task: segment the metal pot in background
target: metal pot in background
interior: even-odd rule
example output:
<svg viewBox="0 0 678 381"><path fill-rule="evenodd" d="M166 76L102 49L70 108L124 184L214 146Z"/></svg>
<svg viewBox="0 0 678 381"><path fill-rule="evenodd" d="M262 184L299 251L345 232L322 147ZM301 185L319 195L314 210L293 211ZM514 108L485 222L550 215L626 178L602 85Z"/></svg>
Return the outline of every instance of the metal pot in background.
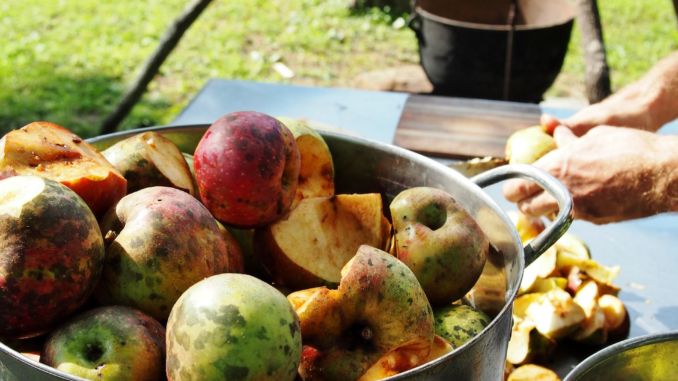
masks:
<svg viewBox="0 0 678 381"><path fill-rule="evenodd" d="M678 332L665 333L648 335L622 341L608 347L590 356L573 369L563 381L672 381L678 379Z"/></svg>
<svg viewBox="0 0 678 381"><path fill-rule="evenodd" d="M518 291L524 268L562 235L572 222L572 201L565 187L548 174L533 167L524 165L508 165L490 170L470 179L438 162L402 148L341 134L322 132L332 153L335 167L336 193L355 193L380 192L389 203L400 191L413 186L429 186L447 190L475 218L496 250L488 259L482 275L471 292L471 298L475 305L494 317L489 325L478 335L454 351L436 360L390 378L388 380L448 380L452 379L483 381L503 379L507 345L510 337L512 320L512 303ZM560 211L555 222L524 248L514 226L505 212L480 188L512 177L530 178L538 182L558 200ZM4 344L0 342L0 372L3 381L28 380L34 381L75 380L79 379L30 360ZM208 125L165 127L120 132L88 140L99 149L103 149L131 135L149 130L157 131L176 143L182 151L192 153Z"/></svg>
<svg viewBox="0 0 678 381"><path fill-rule="evenodd" d="M414 2L413 15L410 25L416 34L419 45L420 63L433 86L435 94L463 97L510 100L538 103L547 89L552 85L561 69L568 46L575 13L573 6L568 0L418 0Z"/></svg>

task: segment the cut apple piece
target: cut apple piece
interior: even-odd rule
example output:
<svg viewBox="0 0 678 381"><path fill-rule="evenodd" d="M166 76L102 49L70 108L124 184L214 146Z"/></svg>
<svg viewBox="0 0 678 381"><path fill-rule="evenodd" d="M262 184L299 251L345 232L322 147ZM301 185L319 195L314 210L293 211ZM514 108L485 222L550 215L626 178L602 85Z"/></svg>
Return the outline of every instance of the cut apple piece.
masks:
<svg viewBox="0 0 678 381"><path fill-rule="evenodd" d="M604 294L599 297L598 303L605 316L605 324L609 331L615 331L624 325L626 319L628 321L628 313L622 301L617 297L612 295Z"/></svg>
<svg viewBox="0 0 678 381"><path fill-rule="evenodd" d="M593 281L586 281L579 289L575 295L573 300L580 306L581 306L585 314L586 318L590 318L594 313L597 306L597 302L599 295L599 291L597 283Z"/></svg>
<svg viewBox="0 0 678 381"><path fill-rule="evenodd" d="M402 372L399 368L399 363L402 362L402 356L396 351L392 351L383 356L364 373L357 381L375 381L384 379L388 377L393 376ZM436 335L434 338L431 348L430 354L424 362L425 363L432 361L454 350L453 346L443 338Z"/></svg>
<svg viewBox="0 0 678 381"><path fill-rule="evenodd" d="M153 131L149 131L132 136L117 143L102 152L103 156L128 180L128 194L144 188L155 186L163 186L174 187L195 196L196 192L194 180L184 156L176 145L168 139Z"/></svg>
<svg viewBox="0 0 678 381"><path fill-rule="evenodd" d="M555 272L557 260L557 252L554 247L550 247L535 260L535 261L525 268L518 293L525 293L530 291L538 278L546 278Z"/></svg>
<svg viewBox="0 0 678 381"><path fill-rule="evenodd" d="M341 277L340 270L353 256L359 247L364 244L384 250L390 235L390 224L383 214L382 198L380 194L346 194L329 197L304 198L287 216L271 225L258 230L254 241L258 246L256 251L276 282L297 289L313 287L326 284L338 284Z"/></svg>
<svg viewBox="0 0 678 381"><path fill-rule="evenodd" d="M590 317L588 317L581 322L577 331L573 332L570 336L572 340L592 345L599 345L605 343L608 337L608 331L605 325L605 315L601 308L595 303Z"/></svg>
<svg viewBox="0 0 678 381"><path fill-rule="evenodd" d="M544 223L540 217L529 216L519 211L513 210L507 212L507 214L513 223L517 230L522 242L527 242L535 237L545 229Z"/></svg>
<svg viewBox="0 0 678 381"><path fill-rule="evenodd" d="M581 323L586 317L583 310L566 291L559 289L555 289L543 294L538 300L530 304L526 310L526 318L535 322L537 330L544 335L550 338L556 339L567 335L577 329L579 323Z"/></svg>
<svg viewBox="0 0 678 381"><path fill-rule="evenodd" d="M527 308L533 303L540 299L543 293L527 293L529 294L524 294L516 298L513 303L513 315L520 319L526 319L526 314Z"/></svg>
<svg viewBox="0 0 678 381"><path fill-rule="evenodd" d="M65 128L49 122L35 122L8 133L0 140L0 178L15 175L32 175L48 178L59 182L76 192L87 204L96 216L100 216L126 194L127 184L125 179L95 148L73 133Z"/></svg>
<svg viewBox="0 0 678 381"><path fill-rule="evenodd" d="M559 252L567 252L574 255L575 257L583 259L591 259L590 251L587 245L579 238L572 233L566 232L558 239L554 245Z"/></svg>
<svg viewBox="0 0 678 381"><path fill-rule="evenodd" d="M549 357L556 347L556 341L543 335L537 330L534 322L528 319L524 320L516 317L513 324L511 336L508 344L507 355L507 361L512 364L519 365L535 360L545 359Z"/></svg>
<svg viewBox="0 0 678 381"><path fill-rule="evenodd" d="M565 290L568 283L567 279L562 277L550 277L546 278L539 278L534 282L533 286L530 290L530 292L544 293L556 288Z"/></svg>
<svg viewBox="0 0 678 381"><path fill-rule="evenodd" d="M526 364L515 369L508 377L507 381L560 381L560 379L556 373L549 369L535 364Z"/></svg>
<svg viewBox="0 0 678 381"><path fill-rule="evenodd" d="M301 161L298 186L292 208L303 198L328 196L334 195L335 188L334 183L334 168L332 156L328 146L320 134L313 129L305 120L280 117L279 119L293 134L300 153Z"/></svg>

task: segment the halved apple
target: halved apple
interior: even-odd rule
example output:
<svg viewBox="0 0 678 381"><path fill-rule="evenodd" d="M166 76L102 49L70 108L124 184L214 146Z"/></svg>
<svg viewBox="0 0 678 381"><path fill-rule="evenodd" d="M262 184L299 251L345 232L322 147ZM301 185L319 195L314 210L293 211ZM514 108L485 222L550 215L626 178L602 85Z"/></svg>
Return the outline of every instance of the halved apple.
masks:
<svg viewBox="0 0 678 381"><path fill-rule="evenodd" d="M63 127L53 123L41 121L31 123L21 128L7 133L0 141L0 178L16 175L35 175L55 180L70 188L84 200L96 216L100 216L126 194L127 183L124 177L92 146L75 134Z"/></svg>
<svg viewBox="0 0 678 381"><path fill-rule="evenodd" d="M264 228L257 230L254 241L257 246L256 252L271 274L275 282L297 289L313 287L328 284L338 284L341 278L340 270L350 260L361 245L368 245L384 250L390 235L390 224L384 216L381 195L376 193L371 194L345 194L329 197L304 198L287 216Z"/></svg>
<svg viewBox="0 0 678 381"><path fill-rule="evenodd" d="M168 139L153 131L149 131L134 135L115 144L102 152L103 156L123 175L128 182L128 194L144 188L154 186L165 186L177 188L195 196L197 192L189 167L183 155L177 146Z"/></svg>
<svg viewBox="0 0 678 381"><path fill-rule="evenodd" d="M306 120L283 117L277 118L293 133L301 158L301 163L299 175L299 180L295 197L292 208L294 208L302 198L330 196L334 195L335 188L334 179L334 168L332 156L328 146L320 134L312 128Z"/></svg>
<svg viewBox="0 0 678 381"><path fill-rule="evenodd" d="M302 380L357 380L374 365L373 373L392 374L407 370L424 363L429 358L434 337L433 312L424 292L412 271L398 259L381 250L363 245L341 271L341 280L337 289L322 287L299 291L288 295L288 299L295 308L299 318L303 342L311 347L304 349L299 370ZM372 379L369 374L364 379Z"/></svg>

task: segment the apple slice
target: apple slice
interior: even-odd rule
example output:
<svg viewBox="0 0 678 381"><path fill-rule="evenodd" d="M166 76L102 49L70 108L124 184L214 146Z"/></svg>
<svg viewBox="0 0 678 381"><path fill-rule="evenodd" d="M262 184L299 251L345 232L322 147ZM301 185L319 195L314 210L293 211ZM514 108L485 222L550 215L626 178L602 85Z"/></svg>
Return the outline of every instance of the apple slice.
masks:
<svg viewBox="0 0 678 381"><path fill-rule="evenodd" d="M84 200L96 216L100 216L126 194L127 181L97 150L72 132L56 124L41 121L32 123L6 134L0 141L0 178L16 175L35 175L55 180L70 188Z"/></svg>
<svg viewBox="0 0 678 381"><path fill-rule="evenodd" d="M300 153L301 161L299 176L299 180L295 197L292 207L294 208L301 199L311 197L333 196L335 191L334 176L334 169L332 156L328 146L320 134L313 129L306 120L281 117L277 118L293 133Z"/></svg>
<svg viewBox="0 0 678 381"><path fill-rule="evenodd" d="M577 329L578 325L586 318L585 313L581 306L574 302L573 298L566 291L556 288L546 293L542 294L540 298L528 306L525 313L527 318L534 322L537 330L545 336L555 339L565 336Z"/></svg>
<svg viewBox="0 0 678 381"><path fill-rule="evenodd" d="M177 146L168 139L153 131L148 131L143 133L132 136L117 143L102 152L103 156L128 180L128 193L152 186L165 186L177 188L195 196L197 192L189 167L183 155Z"/></svg>
<svg viewBox="0 0 678 381"><path fill-rule="evenodd" d="M532 289L539 278L545 278L554 273L557 267L557 250L552 246L543 253L532 263L525 268L518 293L527 293Z"/></svg>
<svg viewBox="0 0 678 381"><path fill-rule="evenodd" d="M527 364L522 366L515 369L508 377L507 381L560 381L560 379L556 373L549 369L539 365L533 364Z"/></svg>
<svg viewBox="0 0 678 381"><path fill-rule="evenodd" d="M257 253L277 283L286 285L295 289L308 288L326 284L338 284L341 278L340 269L350 260L361 245L368 245L384 250L390 235L390 224L383 214L382 198L380 194L345 194L329 197L304 198L286 217L264 228L257 230L254 241L257 246Z"/></svg>
<svg viewBox="0 0 678 381"><path fill-rule="evenodd" d="M557 344L556 341L543 335L537 330L534 322L528 319L525 320L515 317L510 338L507 349L507 361L512 364L523 364L535 360L541 360L549 357L555 349Z"/></svg>

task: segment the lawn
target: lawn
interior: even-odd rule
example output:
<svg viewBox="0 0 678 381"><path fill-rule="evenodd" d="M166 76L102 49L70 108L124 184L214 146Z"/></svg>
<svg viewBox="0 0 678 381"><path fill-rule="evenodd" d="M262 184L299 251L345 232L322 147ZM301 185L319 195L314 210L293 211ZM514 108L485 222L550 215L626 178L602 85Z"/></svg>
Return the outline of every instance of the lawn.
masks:
<svg viewBox="0 0 678 381"><path fill-rule="evenodd" d="M123 128L169 123L209 78L218 77L325 86L348 86L356 75L366 71L418 62L417 43L413 33L396 18L376 8L357 14L348 11L347 0L221 0L213 3L197 21L165 63L143 98L123 124ZM169 23L184 7L188 0L107 1L87 0L23 0L0 3L0 132L5 132L34 120L49 120L63 125L84 136L96 135L102 119L111 111L124 90L131 82ZM614 89L637 78L659 58L678 47L678 29L670 0L606 0L600 2ZM561 76L546 97L581 97L583 89L583 65L578 35L575 31ZM287 80L272 68L276 62L285 63L295 74Z"/></svg>

